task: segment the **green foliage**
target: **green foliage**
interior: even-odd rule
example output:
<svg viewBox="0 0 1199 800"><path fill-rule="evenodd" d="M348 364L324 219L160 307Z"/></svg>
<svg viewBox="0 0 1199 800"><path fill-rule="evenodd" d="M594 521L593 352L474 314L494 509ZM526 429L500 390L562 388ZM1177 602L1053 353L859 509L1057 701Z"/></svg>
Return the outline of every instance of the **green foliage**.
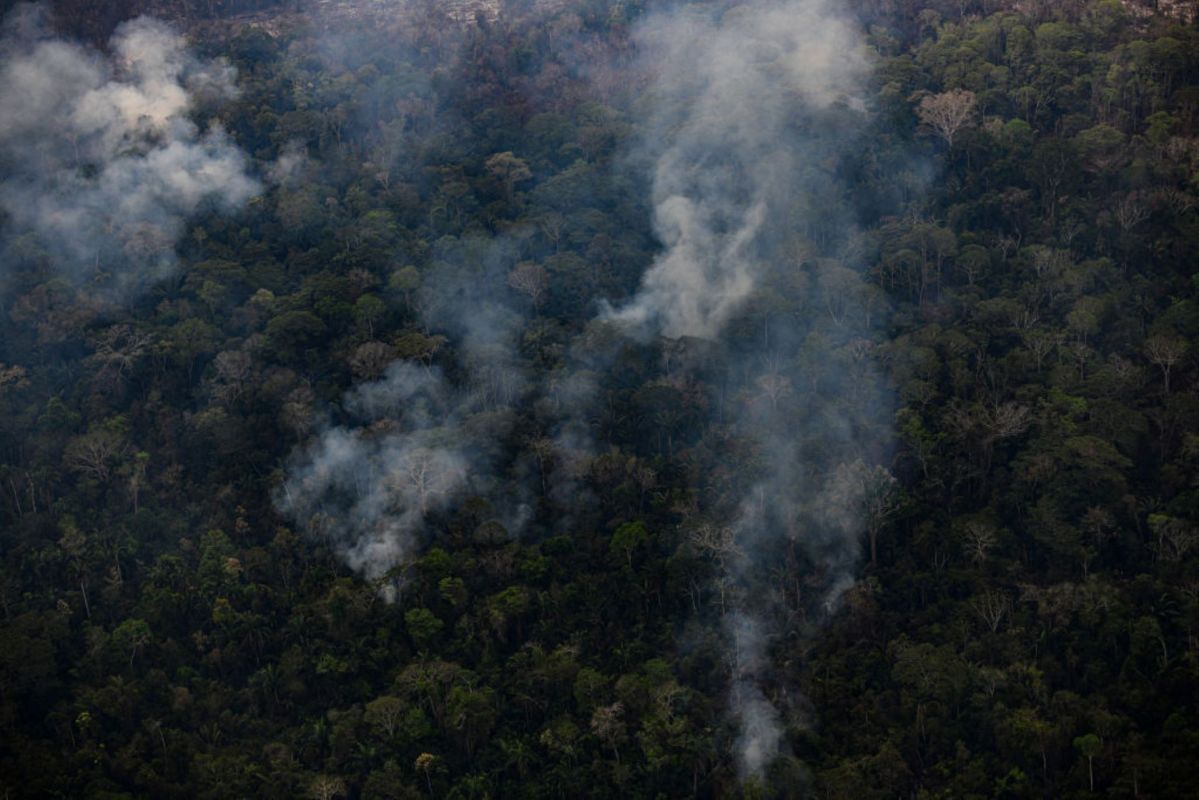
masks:
<svg viewBox="0 0 1199 800"><path fill-rule="evenodd" d="M275 181L239 217L197 216L180 245L181 273L126 306L99 311L89 292L47 277L46 253L8 238L0 341L0 781L12 797L785 797L1188 797L1196 786L1199 582L1199 303L1199 35L1194 28L1121 2L868 4L876 67L863 100L873 116L850 154L812 168L838 177L823 209L798 209L777 232L795 266L729 323L733 353L699 341L635 342L594 319L597 300L625 298L658 251L645 176L629 177L643 142L644 79L629 34L643 3L502 4L501 18L451 21L437 4L416 4L402 23L322 38L264 0L177 3L195 18L242 14L192 29L198 46L237 65L239 93L219 114L226 130ZM495 292L515 315L521 373L544 390L510 402L481 398L470 424L504 432L485 456L499 466L483 496L431 515L421 550L372 583L348 571L336 519L281 520L274 504L291 452L346 415L341 398L400 358L456 384L479 368L457 352L460 332L428 312L452 273L463 291ZM751 559L740 535L722 527L764 468L750 437L727 422L733 407L794 414L806 459L794 489L829 482L832 501L864 512L857 583L830 609L803 546L858 532L795 525L796 545L772 564ZM760 778L742 782L736 766L726 614L747 594L767 600L788 621L771 643L761 688L780 709L785 751ZM735 350L756 350L782 320L821 320L820 333L770 346L804 378L789 385ZM894 424L849 432L872 390L855 370L867 361L886 371ZM95 39L123 13L165 5L58 3L62 20ZM575 369L597 400L577 421L593 440L579 447L559 427ZM407 405L362 434L373 442L425 411ZM830 443L850 434L867 449L823 470ZM490 274L496 241L515 254L497 282ZM733 563L745 566L742 585L720 582Z"/></svg>

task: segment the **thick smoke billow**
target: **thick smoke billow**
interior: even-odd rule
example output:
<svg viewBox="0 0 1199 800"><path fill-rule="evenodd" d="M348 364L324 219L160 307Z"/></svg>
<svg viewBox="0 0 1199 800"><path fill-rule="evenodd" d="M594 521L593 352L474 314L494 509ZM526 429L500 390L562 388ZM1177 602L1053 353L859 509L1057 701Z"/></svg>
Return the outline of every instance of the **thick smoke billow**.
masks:
<svg viewBox="0 0 1199 800"><path fill-rule="evenodd" d="M359 387L346 396L346 405L358 424L328 428L294 459L277 501L282 510L304 523L312 533L328 538L350 567L376 581L414 552L417 536L429 516L448 507L473 483L477 442L462 433L463 416L469 409L469 399L456 396L439 370L403 361L394 363L379 381Z"/></svg>
<svg viewBox="0 0 1199 800"><path fill-rule="evenodd" d="M200 102L234 94L232 69L222 64L201 61L189 54L183 39L163 24L145 17L122 24L111 38L111 57L51 37L40 6L22 5L7 18L0 49L0 205L6 216L6 236L33 234L60 274L115 297L125 296L174 269L174 246L183 232L187 218L208 205L225 211L237 209L259 190L257 182L246 174L246 157L216 125L202 131L188 116Z"/></svg>
<svg viewBox="0 0 1199 800"><path fill-rule="evenodd" d="M440 244L418 299L426 325L452 343L458 374L455 378L421 360L403 359L393 362L380 379L354 386L342 399L345 423L325 428L315 440L292 457L275 505L312 535L326 540L352 569L379 583L385 599L396 600L403 581L391 573L421 550L425 531L436 516L453 510L466 496L495 497L496 520L510 533L517 534L532 513L522 491L495 492L503 466L503 443L515 423L512 409L528 392L526 373L514 352L520 318L504 304L500 287L516 256L504 241L476 238L457 243Z"/></svg>
<svg viewBox="0 0 1199 800"><path fill-rule="evenodd" d="M643 278L642 288L632 302L612 314L615 318L667 336L714 336L754 291L770 264L762 247L787 221L797 171L804 167L795 160L805 158L795 114L852 101L865 66L857 36L847 22L831 14L828 3L817 0L778 4L737 6L724 13L688 10L651 18L639 31L639 47L652 58L654 111L646 127L647 146L654 155L653 196L655 227L666 249Z"/></svg>
<svg viewBox="0 0 1199 800"><path fill-rule="evenodd" d="M654 223L664 249L646 273L635 297L604 315L644 339L694 337L718 341L731 360L714 426L751 445L755 458L735 477L711 488L705 522L690 521L704 531L727 530L729 541L716 541L707 533L694 534L701 549L718 553L732 602L724 621L731 648L730 717L737 730L736 747L743 777L761 778L783 746L784 711L770 698L769 642L783 632L773 621L802 602L761 588L789 545L802 555L814 597L802 601L824 614L853 582L866 521L863 484L871 470L849 468L879 455L870 431L885 424L886 406L869 359L863 284L853 268L851 225L836 170L866 118L858 95L869 64L856 29L825 0L791 0L717 7L706 4L648 18L637 38L653 76L640 156L652 164Z"/></svg>

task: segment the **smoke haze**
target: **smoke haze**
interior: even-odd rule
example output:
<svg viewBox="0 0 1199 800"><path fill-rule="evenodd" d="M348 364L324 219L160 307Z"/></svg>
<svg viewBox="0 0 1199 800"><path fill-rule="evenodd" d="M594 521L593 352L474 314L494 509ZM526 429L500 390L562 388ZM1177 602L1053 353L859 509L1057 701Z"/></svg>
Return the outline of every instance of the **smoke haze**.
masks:
<svg viewBox="0 0 1199 800"><path fill-rule="evenodd" d="M814 576L816 613L832 608L854 580L864 522L860 473L844 467L878 451L872 430L886 419L886 403L869 360L868 326L860 306L862 282L852 268L850 215L845 212L836 167L866 122L859 93L870 66L858 34L830 3L814 0L787 2L689 8L647 18L635 36L653 76L639 157L652 164L654 225L664 249L646 273L635 297L605 315L640 337L700 337L723 342L735 366L722 380L733 400L718 405L727 432L749 442L755 456L751 467L711 488L714 500L702 512L728 528L730 541L704 543L725 553L722 579L731 587L732 606L723 620L731 648L730 713L742 777L761 778L782 747L784 714L764 689L771 677L767 650L787 598L753 591L790 542L798 546Z"/></svg>
<svg viewBox="0 0 1199 800"><path fill-rule="evenodd" d="M689 7L646 16L632 35L650 86L633 108L636 144L621 165L650 175L653 224L662 248L630 300L606 308L568 345L563 364L543 385L534 385L516 350L524 319L505 300L504 279L520 259L519 246L498 236L438 241L423 273L417 303L426 332L444 335L454 351L441 370L409 360L393 364L382 379L352 388L341 404L352 419L326 430L293 458L277 505L315 535L325 536L354 570L378 580L419 550L430 522L469 495L512 495L511 533L528 519L538 468L504 463L502 441L512 433L517 410L531 398L545 409L540 492L556 523L569 529L576 510L589 503L585 468L602 450L591 437L618 354L627 346L660 347L669 365L658 386L667 391L699 385L722 387L704 405L709 439L742 441L750 459L708 476L700 508L683 520L683 530L702 525L729 532L721 567L731 602L721 623L730 653L729 715L742 778L761 779L781 751L793 709L777 695L768 649L776 637L795 634L777 621L798 607L818 622L854 582L872 487L887 484L873 468L887 450L889 402L871 358L872 299L838 168L868 120L859 96L871 65L855 28L824 0ZM804 574L808 591L801 599L763 590L765 573L793 550L803 558L788 568ZM402 170L403 153L378 159Z"/></svg>
<svg viewBox="0 0 1199 800"><path fill-rule="evenodd" d="M785 219L791 194L804 191L802 159L809 157L794 115L852 100L865 67L860 45L848 24L830 13L826 3L815 1L772 5L754 4L735 7L719 14L707 9L685 9L647 19L635 37L655 79L649 95L652 108L642 136L653 159L653 220L664 250L643 278L641 289L632 301L611 314L615 319L671 337L690 336L714 337L753 292L770 265L764 247Z"/></svg>
<svg viewBox="0 0 1199 800"><path fill-rule="evenodd" d="M312 535L327 540L352 569L377 582L421 550L425 529L432 516L451 509L469 495L492 496L503 462L501 445L515 423L512 408L527 392L526 372L514 353L514 338L521 318L503 303L503 279L515 256L506 242L478 237L459 242L442 242L424 282L419 302L428 330L450 335L457 358L457 380L451 380L440 368L408 358L394 361L379 380L360 384L347 392L341 405L351 418L344 424L328 427L310 444L292 456L284 486L276 495L276 507L302 525ZM514 489L495 501L498 520L509 534L518 534L531 513L523 490ZM380 583L385 597L395 601L403 583L398 578Z"/></svg>
<svg viewBox="0 0 1199 800"><path fill-rule="evenodd" d="M246 171L246 158L216 124L202 130L189 117L200 104L234 96L234 74L227 65L195 59L182 38L162 23L143 17L121 25L110 40L111 57L51 37L42 7L22 4L6 20L0 55L0 204L6 215L6 238L30 233L51 257L55 271L75 284L87 283L112 298L128 296L175 269L174 249L189 217L206 207L235 211L260 189Z"/></svg>

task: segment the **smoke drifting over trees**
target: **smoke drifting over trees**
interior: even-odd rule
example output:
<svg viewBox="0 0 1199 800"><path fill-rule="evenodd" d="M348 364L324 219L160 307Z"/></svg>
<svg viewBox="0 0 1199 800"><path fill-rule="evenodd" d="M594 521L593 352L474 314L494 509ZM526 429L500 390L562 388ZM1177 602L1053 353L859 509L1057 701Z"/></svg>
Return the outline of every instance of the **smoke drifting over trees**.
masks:
<svg viewBox="0 0 1199 800"><path fill-rule="evenodd" d="M865 524L863 462L886 454L886 409L870 359L869 328L853 263L851 217L836 170L865 121L860 91L870 65L852 25L823 1L692 8L647 16L634 31L640 69L651 77L634 123L640 145L621 162L626 169L648 171L655 226L663 248L631 299L605 311L571 346L571 366L535 392L553 408L538 459L555 465L525 470L521 498L545 492L548 505L570 520L583 505L578 466L600 454L587 423L624 336L666 351L701 339L734 356L735 368L719 378L727 394L710 429L743 438L757 451L753 462L714 490L718 502L703 505L683 525L728 525L737 546L722 579L730 581L734 598L724 625L736 656L729 698L744 776L761 779L783 738L780 714L766 695L769 644L781 598L752 599L744 592L789 545L802 554L819 587L811 608L823 615L853 582ZM527 376L512 354L520 317L501 301L503 284L526 295L537 312L549 288L549 274L533 262L520 262L516 245L475 241L474 246L443 253L422 284L420 307L425 327L448 336L463 370L456 387L443 373L400 361L381 380L352 390L344 406L364 419L359 428L331 427L295 459L278 501L282 510L317 534L332 538L351 567L376 580L419 551L425 521L466 497L494 489L497 445L511 430L511 411L527 393ZM506 151L485 161L511 202L514 182L531 177L524 162ZM695 381L710 367L686 359L663 383ZM487 409L494 413L486 422L467 423Z"/></svg>
<svg viewBox="0 0 1199 800"><path fill-rule="evenodd" d="M97 51L52 36L29 6L0 35L0 789L16 798L575 797L615 798L1180 797L1194 793L1199 674L1199 279L1199 27L1113 2L610 0L52 0L52 25L89 32ZM176 32L131 13L133 7L173 16Z"/></svg>
<svg viewBox="0 0 1199 800"><path fill-rule="evenodd" d="M113 297L126 296L174 270L174 247L189 217L205 206L227 211L237 209L259 190L257 182L246 174L246 158L216 124L202 131L189 117L199 104L217 102L235 94L233 71L224 63L200 61L189 53L182 38L161 23L144 17L121 25L110 42L111 57L54 38L46 28L43 7L22 4L8 17L0 47L0 202L6 214L7 258L21 258L25 252L12 252L22 234L32 234L64 278Z"/></svg>
<svg viewBox="0 0 1199 800"><path fill-rule="evenodd" d="M376 581L418 549L413 540L430 514L448 506L468 484L469 466L463 443L451 427L457 419L446 407L448 389L441 374L405 363L395 364L381 381L358 389L352 403L370 423L380 421L378 394L398 411L401 421L379 429L333 428L324 432L298 456L279 499L280 505L316 535L329 537L351 567ZM394 597L396 586L385 585L382 590ZM400 428L391 433L386 427Z"/></svg>
<svg viewBox="0 0 1199 800"><path fill-rule="evenodd" d="M759 3L681 10L648 18L640 24L635 40L653 78L646 101L652 110L639 133L653 160L653 199L655 227L665 249L645 275L638 297L613 314L614 318L672 337L688 336L715 337L757 288L769 270L779 271L785 254L780 247L801 201L818 202L823 187L813 184L814 161L822 156L804 117L837 104L858 104L859 83L866 70L866 58L849 22L833 14L831 6L819 0L803 2Z"/></svg>
<svg viewBox="0 0 1199 800"><path fill-rule="evenodd" d="M860 481L848 465L886 453L886 436L878 437L889 413L869 358L869 331L860 296L840 296L836 315L823 313L813 296L843 293L858 281L835 257L851 258L851 218L838 199L845 193L835 168L865 126L860 93L870 65L856 31L834 5L817 0L681 10L645 19L635 38L654 78L648 90L649 116L640 133L653 167L654 222L664 249L645 274L638 294L608 315L641 335L718 339L737 356L738 367L723 379L737 399L719 411L729 430L753 442L757 462L723 487L726 505L701 509L732 529L732 553L722 577L733 583L735 599L726 623L735 656L729 703L740 730L738 745L744 775L761 779L783 740L781 717L762 689L769 676L768 647L780 598L753 598L743 592L792 542L811 560L810 569L824 576L817 607L830 608L853 581L865 522ZM856 367L847 371L846 350L857 346ZM840 273L849 279L840 289L830 285Z"/></svg>
<svg viewBox="0 0 1199 800"><path fill-rule="evenodd" d="M342 405L353 422L327 428L292 458L287 479L275 499L280 509L313 535L329 539L350 567L379 584L386 598L397 599L403 578L380 579L421 551L424 526L432 515L450 509L468 493L480 496L494 495L502 442L514 424L512 409L526 391L526 376L512 349L518 317L497 297L511 268L513 251L501 240L475 239L438 253L433 270L418 293L426 326L451 335L460 358L461 379L455 384L438 368L413 358L395 360L379 380L360 384L346 394ZM520 488L494 499L507 533L518 534L529 513Z"/></svg>

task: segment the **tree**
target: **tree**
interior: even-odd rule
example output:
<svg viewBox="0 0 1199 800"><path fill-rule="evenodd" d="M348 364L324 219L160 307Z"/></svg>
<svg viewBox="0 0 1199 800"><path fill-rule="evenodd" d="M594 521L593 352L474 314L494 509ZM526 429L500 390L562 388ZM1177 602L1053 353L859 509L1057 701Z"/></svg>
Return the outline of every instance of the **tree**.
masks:
<svg viewBox="0 0 1199 800"><path fill-rule="evenodd" d="M500 153L496 153L488 158L485 165L487 170L501 181L504 187L506 200L511 203L514 198L515 185L534 177L525 160L517 157L510 151Z"/></svg>
<svg viewBox="0 0 1199 800"><path fill-rule="evenodd" d="M368 336L373 336L375 327L386 314L386 305L380 298L372 294L363 294L355 302L353 309L353 317L361 326L365 327Z"/></svg>
<svg viewBox="0 0 1199 800"><path fill-rule="evenodd" d="M974 93L964 89L954 89L943 93L926 95L921 98L917 111L920 121L927 125L951 147L957 133L971 122L977 101Z"/></svg>
<svg viewBox="0 0 1199 800"><path fill-rule="evenodd" d="M108 482L114 467L113 462L127 451L126 437L118 430L111 427L105 427L90 431L86 434L72 439L64 452L64 460L71 469L90 476L99 483L104 484Z"/></svg>
<svg viewBox="0 0 1199 800"><path fill-rule="evenodd" d="M149 626L145 621L140 619L131 618L121 622L112 632L112 643L117 649L129 652L129 667L132 671L135 656L142 648L152 640L151 632Z"/></svg>
<svg viewBox="0 0 1199 800"><path fill-rule="evenodd" d="M460 740L464 753L468 759L473 758L478 748L491 733L498 715L495 693L491 688L459 685L452 688L447 698L447 726Z"/></svg>
<svg viewBox="0 0 1199 800"><path fill-rule="evenodd" d="M442 621L426 608L415 608L407 611L404 616L406 627L415 644L420 648L426 649L445 625Z"/></svg>
<svg viewBox="0 0 1199 800"><path fill-rule="evenodd" d="M408 704L396 697L390 696L380 696L366 705L363 719L368 724L379 728L385 735L387 739L393 739L402 721L408 710Z"/></svg>
<svg viewBox="0 0 1199 800"><path fill-rule="evenodd" d="M1094 773L1093 764L1094 758L1102 751L1102 742L1098 736L1094 734L1086 734L1086 735L1074 738L1073 744L1075 748L1083 757L1087 759L1088 767L1089 791L1094 792Z"/></svg>
<svg viewBox="0 0 1199 800"><path fill-rule="evenodd" d="M612 553L620 553L624 555L628 569L632 571L632 559L633 553L644 545L648 539L648 535L644 523L638 521L623 524L616 529L611 538L609 548Z"/></svg>
<svg viewBox="0 0 1199 800"><path fill-rule="evenodd" d="M313 800L333 800L337 797L344 797L346 793L346 786L344 780L339 777L326 775L319 775L310 783L307 796Z"/></svg>
<svg viewBox="0 0 1199 800"><path fill-rule="evenodd" d="M410 332L398 336L395 341L395 353L398 358L421 361L426 367L430 366L435 356L446 343L446 337L438 335L430 336L417 332Z"/></svg>
<svg viewBox="0 0 1199 800"><path fill-rule="evenodd" d="M425 752L423 752L417 756L414 765L415 769L423 773L426 779L427 787L431 798L433 795L433 790L431 780L431 772L439 764L439 759L435 755Z"/></svg>
<svg viewBox="0 0 1199 800"><path fill-rule="evenodd" d="M1174 336L1162 335L1154 335L1147 339L1144 346L1144 351L1149 360L1162 371L1163 381L1163 393L1168 395L1170 391L1170 378L1173 367L1181 360L1188 350L1187 342Z"/></svg>
<svg viewBox="0 0 1199 800"><path fill-rule="evenodd" d="M620 759L619 745L627 738L627 730L622 718L624 713L624 705L618 701L610 705L597 707L593 713L590 724L591 731L599 740L612 749L615 760L619 763Z"/></svg>
<svg viewBox="0 0 1199 800"><path fill-rule="evenodd" d="M526 260L516 265L508 276L508 285L528 296L535 310L539 309L545 299L549 284L549 274L541 265Z"/></svg>

